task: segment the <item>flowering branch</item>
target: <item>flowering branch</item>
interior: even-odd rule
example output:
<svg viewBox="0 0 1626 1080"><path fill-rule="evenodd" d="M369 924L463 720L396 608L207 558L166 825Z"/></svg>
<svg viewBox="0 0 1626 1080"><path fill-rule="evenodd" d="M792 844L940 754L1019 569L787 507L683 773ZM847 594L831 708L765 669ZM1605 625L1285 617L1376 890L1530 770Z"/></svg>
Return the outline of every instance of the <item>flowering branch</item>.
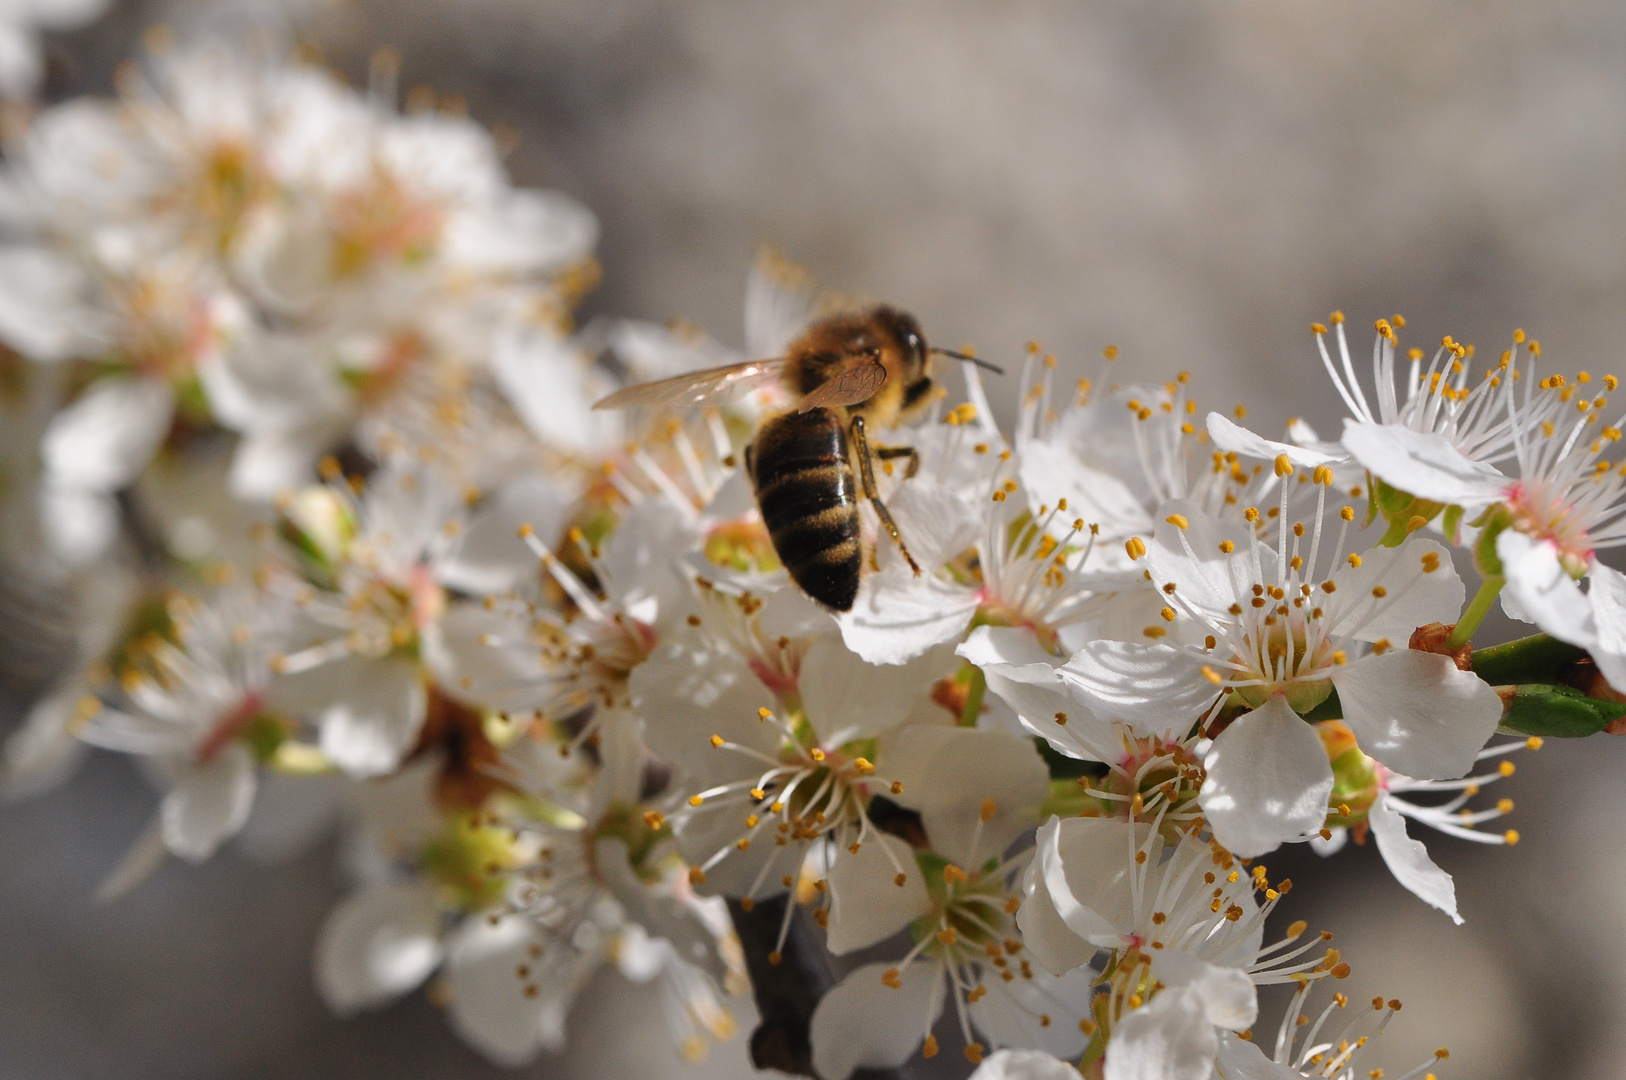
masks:
<svg viewBox="0 0 1626 1080"><path fill-rule="evenodd" d="M824 946L803 910L793 911L783 946L776 948L788 905L796 904L792 893L759 902L748 911L738 900L729 900L728 909L743 950L760 1021L750 1040L750 1054L755 1067L814 1078L810 1026L817 1004L835 983ZM909 1070L901 1067L888 1069L858 1069L852 1075L854 1080L908 1080Z"/></svg>

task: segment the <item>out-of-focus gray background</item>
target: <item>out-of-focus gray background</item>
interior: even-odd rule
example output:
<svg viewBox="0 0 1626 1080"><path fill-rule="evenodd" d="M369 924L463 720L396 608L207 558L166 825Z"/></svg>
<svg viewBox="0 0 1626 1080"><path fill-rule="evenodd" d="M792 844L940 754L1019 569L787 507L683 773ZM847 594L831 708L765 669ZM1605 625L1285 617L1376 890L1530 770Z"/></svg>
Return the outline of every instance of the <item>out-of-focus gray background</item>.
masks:
<svg viewBox="0 0 1626 1080"><path fill-rule="evenodd" d="M566 189L601 215L606 279L588 312L688 318L737 343L742 284L756 246L771 240L830 284L912 308L934 339L1012 358L1029 337L1092 371L1102 344L1119 343L1121 379L1193 371L1200 398L1220 408L1244 400L1267 429L1296 414L1332 428L1337 414L1306 327L1341 306L1364 350L1373 318L1404 312L1407 342L1430 346L1448 332L1494 356L1517 325L1538 336L1560 368L1626 373L1616 355L1626 304L1626 7L1592 0L1437 2L1254 0L1173 4L624 2L620 0L308 0L294 12L298 34L356 79L379 44L400 50L403 82L465 97L475 117L522 133L510 163L517 181ZM421 995L388 1012L343 1022L327 1017L310 987L309 958L318 922L338 894L330 847L273 871L226 853L199 870L173 864L118 906L94 908L92 888L150 815L154 796L122 761L98 758L70 786L34 803L0 808L0 1077L492 1077L503 1075L460 1047ZM1395 886L1369 848L1323 864L1303 850L1268 861L1298 882L1287 912L1335 930L1356 974L1345 988L1355 1000L1380 992L1407 1002L1383 1040L1391 1076L1449 1045L1441 1078L1626 1077L1626 799L1626 744L1602 738L1521 755L1508 789L1523 842L1511 850L1425 837L1438 862L1455 875L1467 926L1457 928ZM742 1039L686 1070L667 1051L654 999L601 979L577 1009L572 1049L527 1076L745 1076ZM54 92L99 90L149 21L205 18L237 34L245 7L123 2L96 27L52 39ZM9 714L30 688L12 680Z"/></svg>

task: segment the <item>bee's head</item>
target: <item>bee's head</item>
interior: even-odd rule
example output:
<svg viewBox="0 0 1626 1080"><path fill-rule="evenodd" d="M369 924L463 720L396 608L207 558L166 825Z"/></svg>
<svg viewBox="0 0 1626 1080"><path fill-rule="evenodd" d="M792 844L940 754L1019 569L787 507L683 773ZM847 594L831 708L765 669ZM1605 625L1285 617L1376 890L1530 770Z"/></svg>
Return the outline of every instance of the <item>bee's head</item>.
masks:
<svg viewBox="0 0 1626 1080"><path fill-rule="evenodd" d="M888 375L897 378L903 389L901 405L905 417L909 417L925 408L930 401L934 384L929 374L929 362L930 350L918 323L912 315L888 306L882 306L874 312L875 323L890 340L888 352L897 357L898 369Z"/></svg>

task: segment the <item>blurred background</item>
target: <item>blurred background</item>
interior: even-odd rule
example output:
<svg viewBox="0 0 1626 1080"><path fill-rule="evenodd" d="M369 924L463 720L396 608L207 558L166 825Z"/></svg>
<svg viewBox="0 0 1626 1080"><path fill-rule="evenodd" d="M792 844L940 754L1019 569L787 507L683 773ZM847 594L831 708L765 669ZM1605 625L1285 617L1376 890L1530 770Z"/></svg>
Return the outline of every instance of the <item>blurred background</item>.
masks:
<svg viewBox="0 0 1626 1080"><path fill-rule="evenodd" d="M1626 7L1590 0L1308 4L1275 0L1182 3L737 3L732 0L363 0L209 4L120 1L94 26L49 39L48 97L110 92L114 69L154 23L199 23L230 36L278 25L358 82L379 45L401 53L403 85L461 98L479 121L518 134L509 164L517 183L569 191L601 216L604 282L583 313L688 319L737 345L745 273L759 244L771 241L829 285L911 308L934 340L1011 360L1031 337L1090 375L1104 344L1120 345L1119 379L1164 378L1188 368L1205 405L1248 404L1261 431L1299 415L1335 434L1338 413L1307 328L1341 307L1364 350L1373 318L1404 313L1404 343L1431 347L1446 332L1494 357L1518 326L1538 337L1559 369L1626 373L1616 354L1626 311ZM329 846L273 871L228 851L199 869L171 862L147 885L112 907L96 908L92 891L151 814L154 793L125 761L103 756L47 798L0 808L0 1077L492 1077L506 1075L461 1046L421 994L386 1012L338 1022L318 1002L308 972L317 925L340 891ZM1626 1077L1626 801L1617 797L1626 744L1602 738L1521 755L1506 788L1523 843L1509 850L1426 836L1433 857L1454 876L1466 924L1460 929L1398 888L1371 848L1346 851L1328 866L1303 849L1268 860L1298 886L1284 914L1335 930L1356 974L1341 990L1403 999L1380 1056L1394 1076L1448 1045L1441 1078ZM695 1067L677 1063L649 997L610 974L577 1005L570 1049L524 1076L749 1076L741 1037ZM40 639L4 658L0 730L50 672L51 642Z"/></svg>

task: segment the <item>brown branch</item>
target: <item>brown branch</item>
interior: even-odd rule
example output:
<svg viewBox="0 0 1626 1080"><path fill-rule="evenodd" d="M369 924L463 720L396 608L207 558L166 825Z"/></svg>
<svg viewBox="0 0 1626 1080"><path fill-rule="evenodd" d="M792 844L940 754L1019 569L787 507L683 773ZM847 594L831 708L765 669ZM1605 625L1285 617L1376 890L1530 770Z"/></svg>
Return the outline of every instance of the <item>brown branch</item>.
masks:
<svg viewBox="0 0 1626 1080"><path fill-rule="evenodd" d="M794 910L778 964L769 963L769 955L775 951L787 904L794 902L790 893L756 902L750 912L732 898L727 904L744 953L760 1021L750 1040L750 1055L756 1067L814 1078L810 1032L811 1017L820 999L835 983L824 945L804 910ZM853 1080L909 1080L909 1072L902 1067L891 1069L859 1069L851 1074ZM836 1076L823 1080L845 1080Z"/></svg>

